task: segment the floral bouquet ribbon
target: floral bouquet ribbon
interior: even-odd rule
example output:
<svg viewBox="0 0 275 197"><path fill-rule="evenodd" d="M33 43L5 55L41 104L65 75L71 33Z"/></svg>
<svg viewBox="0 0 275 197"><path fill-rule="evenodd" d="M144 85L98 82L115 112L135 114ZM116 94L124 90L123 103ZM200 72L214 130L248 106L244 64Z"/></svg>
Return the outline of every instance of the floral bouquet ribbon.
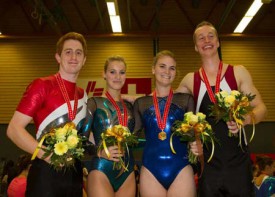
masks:
<svg viewBox="0 0 275 197"><path fill-rule="evenodd" d="M82 143L85 139L77 134L78 130L77 132L74 122L70 122L61 127L52 129L51 131L43 136L39 142L37 147L32 156L32 160L35 160L40 148L45 152L41 159L44 159L50 156L50 164L57 170L65 169L74 166L75 159L81 159L84 155L84 150L82 147ZM41 145L45 142L45 147Z"/></svg>
<svg viewBox="0 0 275 197"><path fill-rule="evenodd" d="M254 136L255 132L255 120L253 112L253 108L250 104L250 103L255 97L255 95L247 94L246 95L236 90L234 90L229 93L226 91L222 91L215 94L215 97L217 102L214 104L210 106L211 113L210 115L215 117L217 122L222 119L222 120L226 122L229 121L235 121L240 132L241 133L243 133L244 137L245 144L247 145L247 142L245 130L243 125L243 121L245 120L244 116L246 115L250 115L253 123L253 130L249 142L251 142ZM239 138L239 144L242 149L242 136L240 133ZM238 136L238 134L233 134L229 131L228 135L230 137L234 136Z"/></svg>
<svg viewBox="0 0 275 197"><path fill-rule="evenodd" d="M98 148L99 152L100 150L104 150L108 158L110 158L110 153L108 150L108 146L110 146L117 145L119 150L123 153L125 148L128 156L130 156L129 152L129 148L128 146L134 145L138 143L137 137L132 134L131 133L128 128L121 125L116 125L114 126L109 128L104 132L101 135L102 141L99 146ZM122 172L128 171L129 159L127 164L126 165L122 158L118 158L121 160L118 162L114 162L114 169L120 170L121 168Z"/></svg>
<svg viewBox="0 0 275 197"><path fill-rule="evenodd" d="M180 136L180 139L183 141L191 142L196 140L198 142L202 141L201 142L207 146L207 143L211 142L212 146L211 154L207 162L210 162L212 158L214 153L215 145L214 141L216 141L211 125L205 120L206 116L205 114L199 112L195 114L192 112L187 112L184 116L184 120L182 121L175 121L173 128L172 127L173 132L170 138L170 147L173 153L176 154L176 152L173 147L173 140L172 140L174 135ZM198 157L198 156L194 155L189 149L188 156L189 162L194 164L197 163ZM203 170L203 166L204 162L203 155L202 153L199 153L200 163L201 161L201 173Z"/></svg>

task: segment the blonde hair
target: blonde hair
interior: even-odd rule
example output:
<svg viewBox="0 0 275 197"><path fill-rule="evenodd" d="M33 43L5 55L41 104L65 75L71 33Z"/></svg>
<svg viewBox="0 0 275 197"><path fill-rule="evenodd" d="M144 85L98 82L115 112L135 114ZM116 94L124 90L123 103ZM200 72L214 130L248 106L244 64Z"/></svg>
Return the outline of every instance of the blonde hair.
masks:
<svg viewBox="0 0 275 197"><path fill-rule="evenodd" d="M203 21L197 25L194 31L193 36L193 40L196 45L196 30L201 27L204 26L208 26L212 28L213 28L214 32L218 38L218 34L216 29L213 24L207 21Z"/></svg>
<svg viewBox="0 0 275 197"><path fill-rule="evenodd" d="M127 68L126 62L125 61L123 57L118 55L113 55L115 56L111 56L106 59L104 66L104 72L106 73L109 63L115 61L123 62L126 68Z"/></svg>
<svg viewBox="0 0 275 197"><path fill-rule="evenodd" d="M175 56L174 53L168 50L165 50L158 52L154 58L153 61L153 65L154 67L159 59L160 58L166 56L173 58L175 61L176 62Z"/></svg>

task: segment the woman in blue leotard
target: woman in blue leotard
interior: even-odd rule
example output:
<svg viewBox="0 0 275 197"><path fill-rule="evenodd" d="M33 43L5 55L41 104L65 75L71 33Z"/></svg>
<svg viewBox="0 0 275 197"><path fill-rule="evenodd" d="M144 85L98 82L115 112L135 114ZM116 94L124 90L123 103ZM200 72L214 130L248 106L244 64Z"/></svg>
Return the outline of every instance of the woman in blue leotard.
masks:
<svg viewBox="0 0 275 197"><path fill-rule="evenodd" d="M176 74L176 62L173 53L169 51L161 51L156 56L153 63L152 72L155 76L155 89L151 95L138 98L135 102L134 106L136 126L134 131L144 129L146 141L143 154L142 165L140 176L140 191L141 197L169 197L186 196L191 197L196 196L196 191L194 179L194 174L191 166L188 161L188 155L187 151L188 147L188 143L181 142L177 136L173 137L173 146L175 147L177 154L173 154L170 147L171 128L175 120L183 120L184 115L186 112L194 110L194 104L192 95L183 93L174 93L171 86ZM198 149L195 142L192 143L191 151L197 155Z"/></svg>
<svg viewBox="0 0 275 197"><path fill-rule="evenodd" d="M133 111L131 103L128 102L121 99L121 89L124 84L126 77L126 64L123 58L119 56L112 56L106 60L104 70L103 76L106 81L106 93L101 97L91 97L88 101L87 106L89 123L91 127L90 141L94 143L97 147L101 142L101 133L107 130L107 128L120 124L128 127L132 132L134 127ZM107 156L104 150L99 152L97 156L93 157L90 165L86 165L89 172L87 183L87 192L89 197L115 197L135 197L135 177L133 169L134 163L132 154L124 154L119 151L117 146L111 146L107 148L111 156ZM123 157L125 163L129 163L128 170L121 173L122 171L118 169L113 169L114 162L119 162L119 157Z"/></svg>

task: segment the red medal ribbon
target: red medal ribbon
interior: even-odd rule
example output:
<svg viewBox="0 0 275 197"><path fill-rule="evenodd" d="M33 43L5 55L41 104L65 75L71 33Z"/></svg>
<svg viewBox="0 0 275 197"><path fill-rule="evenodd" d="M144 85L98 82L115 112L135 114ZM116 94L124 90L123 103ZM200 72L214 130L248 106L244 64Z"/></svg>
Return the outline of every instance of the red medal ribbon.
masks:
<svg viewBox="0 0 275 197"><path fill-rule="evenodd" d="M205 72L202 66L202 74L207 90L209 96L211 101L214 103L216 103L215 95L217 93L220 91L220 82L222 70L223 63L220 60L218 72L216 77L215 94L213 92L212 90L209 82Z"/></svg>
<svg viewBox="0 0 275 197"><path fill-rule="evenodd" d="M67 104L68 109L69 113L68 114L69 118L71 121L74 120L77 112L78 103L78 99L77 88L75 85L74 103L74 110L72 110L72 109L69 96L64 83L62 77L61 79L60 73L57 73L55 76L57 80L59 88L60 88L62 94L64 99Z"/></svg>
<svg viewBox="0 0 275 197"><path fill-rule="evenodd" d="M112 104L115 108L118 116L119 124L121 124L123 126L127 127L128 119L128 114L126 106L123 100L124 99L120 99L121 104L122 102L123 109L123 113L124 119L122 119L122 115L119 107L116 102L113 98L109 93L108 90L105 94L108 99Z"/></svg>
<svg viewBox="0 0 275 197"><path fill-rule="evenodd" d="M158 104L157 96L156 95L156 91L153 92L153 101L156 113L157 123L159 128L163 131L165 129L168 115L172 99L173 95L173 92L171 88L166 102L164 111L163 118L161 118L160 112Z"/></svg>

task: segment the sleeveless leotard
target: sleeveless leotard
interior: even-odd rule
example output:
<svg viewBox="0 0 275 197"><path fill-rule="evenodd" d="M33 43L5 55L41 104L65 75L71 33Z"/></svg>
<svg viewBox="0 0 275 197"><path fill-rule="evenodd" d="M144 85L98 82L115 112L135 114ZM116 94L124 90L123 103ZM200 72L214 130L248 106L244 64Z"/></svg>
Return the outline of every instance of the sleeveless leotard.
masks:
<svg viewBox="0 0 275 197"><path fill-rule="evenodd" d="M107 128L114 126L119 124L118 119L117 113L115 108L107 98L101 97L93 97L88 99L87 108L91 118L90 117L91 130L93 133L96 145L98 146L101 142L101 133L107 130ZM122 171L113 169L114 162L110 160L103 158L99 158L96 156L92 158L91 166L87 166L88 171L94 170L98 170L104 173L108 178L115 192L117 191L127 178L133 171L134 167L134 161L131 149L130 150L130 154L125 154L124 159L125 163L129 163L128 170L119 175ZM132 105L128 102L124 101L127 108L128 116L128 127L132 132L134 127L135 122L133 116L133 109ZM123 114L123 110L121 102L117 102L120 108L122 114Z"/></svg>
<svg viewBox="0 0 275 197"><path fill-rule="evenodd" d="M208 95L206 87L198 72L195 72L194 77L194 97L196 105L196 111L206 114L207 120L211 125L216 136L221 144L215 144L215 150L213 158L210 162L206 162L211 154L211 146L209 143L208 148L204 147L204 170L202 176L199 180L199 192L201 196L210 196L221 195L228 192L230 195L249 196L253 195L252 173L252 169L249 150L243 140L242 144L243 150L239 147L239 138L232 137L228 137L228 128L226 123L222 120L217 123L214 118L209 116L210 111L208 107L212 104ZM220 90L231 92L231 90L238 90L237 83L234 74L233 66L229 65L220 83ZM215 91L215 87L212 85L212 91Z"/></svg>
<svg viewBox="0 0 275 197"><path fill-rule="evenodd" d="M146 142L145 143L142 160L142 165L148 169L162 185L166 189L168 189L182 169L189 164L188 160L187 147L187 143L180 141L179 137L175 136L173 138L173 144L176 154L172 153L169 142L171 134L171 128L175 120L183 120L184 114L189 111L194 111L194 106L193 97L188 94L178 93L174 93L168 116L165 130L167 137L163 142L158 137L159 130L157 123L154 105L152 96L148 96L142 97L136 100L134 106L136 124L135 131L144 128ZM166 101L167 97L162 98L158 98L158 104L160 109L161 117L163 116Z"/></svg>

